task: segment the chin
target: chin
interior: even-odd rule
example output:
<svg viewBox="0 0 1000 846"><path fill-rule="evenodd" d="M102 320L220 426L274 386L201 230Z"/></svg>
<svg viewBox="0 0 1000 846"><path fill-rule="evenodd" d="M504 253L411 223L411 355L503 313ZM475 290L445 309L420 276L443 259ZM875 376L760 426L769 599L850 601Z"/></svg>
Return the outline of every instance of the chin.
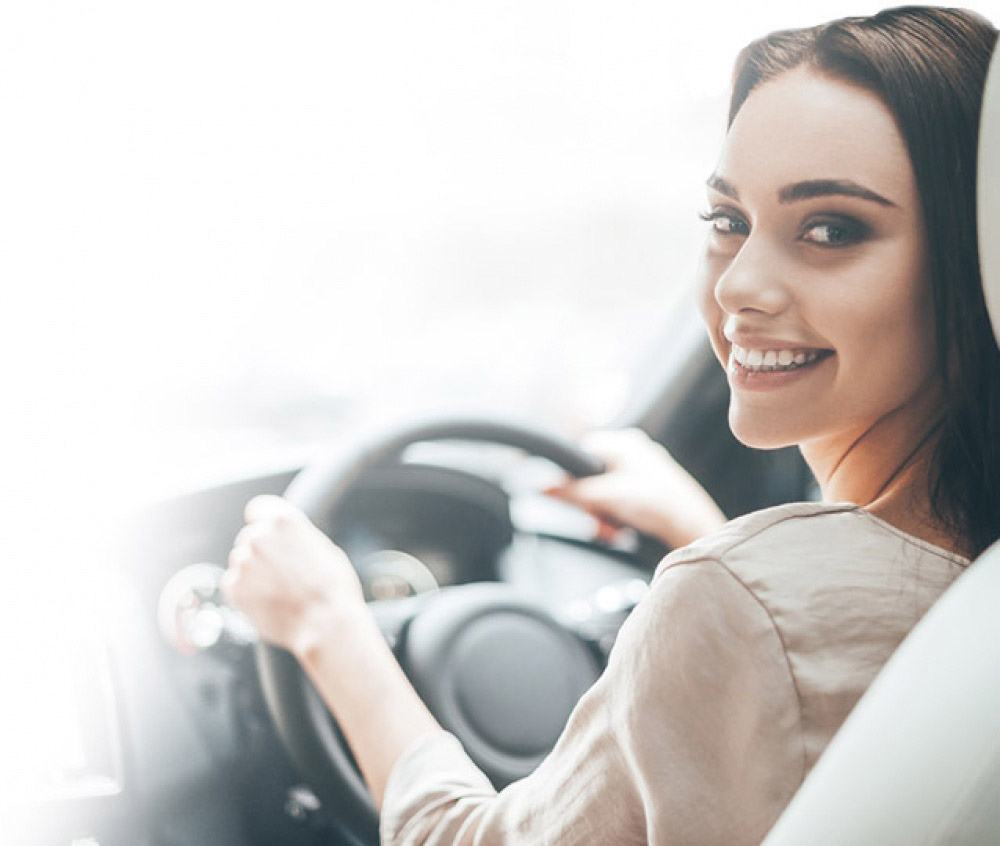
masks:
<svg viewBox="0 0 1000 846"><path fill-rule="evenodd" d="M731 402L728 417L730 429L736 439L744 445L755 449L770 450L796 445L800 440L789 428L787 418L783 420L773 420L770 415L752 414L742 411L736 404Z"/></svg>

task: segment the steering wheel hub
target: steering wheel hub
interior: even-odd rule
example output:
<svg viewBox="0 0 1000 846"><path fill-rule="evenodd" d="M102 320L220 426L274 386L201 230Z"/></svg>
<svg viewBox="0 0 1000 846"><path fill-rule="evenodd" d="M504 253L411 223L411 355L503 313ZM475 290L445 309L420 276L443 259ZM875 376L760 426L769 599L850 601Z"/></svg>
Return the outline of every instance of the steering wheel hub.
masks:
<svg viewBox="0 0 1000 846"><path fill-rule="evenodd" d="M401 661L418 692L445 727L460 739L469 754L495 784L504 785L529 774L552 748L576 702L599 676L599 665L589 646L555 622L547 613L500 584L476 584L451 589L427 604L411 623L402 644Z"/></svg>

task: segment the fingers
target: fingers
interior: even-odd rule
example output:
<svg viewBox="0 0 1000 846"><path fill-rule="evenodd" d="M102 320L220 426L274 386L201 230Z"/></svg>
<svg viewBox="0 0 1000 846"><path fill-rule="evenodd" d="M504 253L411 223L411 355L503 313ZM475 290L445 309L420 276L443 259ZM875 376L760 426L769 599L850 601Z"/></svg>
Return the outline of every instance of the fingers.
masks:
<svg viewBox="0 0 1000 846"><path fill-rule="evenodd" d="M247 600L248 582L247 574L252 567L252 555L247 547L234 546L228 557L228 566L220 581L219 587L225 601L230 607L242 610Z"/></svg>
<svg viewBox="0 0 1000 846"><path fill-rule="evenodd" d="M237 594L239 589L241 572L243 561L234 557L237 553L236 548L230 552L228 566L220 581L219 587L225 602L232 607L239 607Z"/></svg>
<svg viewBox="0 0 1000 846"><path fill-rule="evenodd" d="M247 524L264 521L301 520L308 520L305 514L298 508L280 496L272 495L259 495L250 500L244 508L244 518Z"/></svg>
<svg viewBox="0 0 1000 846"><path fill-rule="evenodd" d="M568 480L560 484L553 485L543 488L541 492L545 495L565 501L574 501L572 489L574 484L574 480Z"/></svg>
<svg viewBox="0 0 1000 846"><path fill-rule="evenodd" d="M613 544L619 537L623 530L623 526L618 523L604 519L596 516L597 526L594 536L595 539L606 544Z"/></svg>
<svg viewBox="0 0 1000 846"><path fill-rule="evenodd" d="M597 430L586 434L581 440L581 447L587 452L604 462L610 470L614 468L620 459L623 450L621 432L617 431Z"/></svg>
<svg viewBox="0 0 1000 846"><path fill-rule="evenodd" d="M583 449L600 459L607 465L609 471L617 469L630 459L642 456L649 450L653 443L645 432L637 428L628 428L620 430L599 430L586 434L580 443Z"/></svg>
<svg viewBox="0 0 1000 846"><path fill-rule="evenodd" d="M233 540L233 553L239 553L236 560L243 560L255 556L266 556L271 552L277 539L287 534L287 530L296 525L312 525L302 511L282 498L274 495L261 495L250 500L244 508L244 518L246 523L239 531Z"/></svg>
<svg viewBox="0 0 1000 846"><path fill-rule="evenodd" d="M228 567L223 580L223 589L229 599L235 585L240 582L253 561L264 553L265 535L261 524L250 524L243 527L235 538L227 560Z"/></svg>
<svg viewBox="0 0 1000 846"><path fill-rule="evenodd" d="M592 477L587 479L570 481L564 484L547 488L543 492L547 495L580 508L591 515L595 521L594 539L606 543L611 544L619 537L625 523L615 511L613 497L609 498L604 485L597 482L602 477Z"/></svg>
<svg viewBox="0 0 1000 846"><path fill-rule="evenodd" d="M229 564L231 568L245 565L255 558L268 557L273 546L276 527L272 521L263 522L258 520L247 524L235 536L229 558Z"/></svg>
<svg viewBox="0 0 1000 846"><path fill-rule="evenodd" d="M598 522L598 539L606 539L616 536L622 527L629 524L627 499L618 491L619 486L611 480L599 476L591 479L581 480L559 488L553 493L547 492L555 498L581 509L591 515Z"/></svg>
<svg viewBox="0 0 1000 846"><path fill-rule="evenodd" d="M625 429L623 430L595 430L583 436L580 443L582 449L602 461L606 467L605 472L596 476L581 479L567 478L561 483L550 486L543 490L544 494L576 504L591 498L589 494L594 480L601 480L620 468L625 457L636 450L637 446L649 440L645 433L638 429Z"/></svg>
<svg viewBox="0 0 1000 846"><path fill-rule="evenodd" d="M233 543L233 548L249 547L261 537L261 525L258 521L254 523L248 523L241 528L235 537Z"/></svg>
<svg viewBox="0 0 1000 846"><path fill-rule="evenodd" d="M246 592L250 573L257 569L256 564L272 556L276 548L277 536L285 523L305 518L301 512L285 500L277 496L265 495L251 499L244 510L245 524L235 536L228 558L228 567L221 584L221 589L228 602L236 606Z"/></svg>
<svg viewBox="0 0 1000 846"><path fill-rule="evenodd" d="M582 507L583 503L579 495L577 486L579 481L573 479L568 479L561 484L548 486L542 490L543 494L552 498L574 505Z"/></svg>
<svg viewBox="0 0 1000 846"><path fill-rule="evenodd" d="M664 451L643 431L637 427L619 430L596 430L585 435L581 440L581 448L605 463L605 471L598 475L581 479L567 478L561 483L549 486L542 491L546 495L580 506L588 506L604 499L609 491L609 480L622 471L627 471L638 466L647 466L653 453L658 459ZM611 493L616 494L617 484L611 484Z"/></svg>

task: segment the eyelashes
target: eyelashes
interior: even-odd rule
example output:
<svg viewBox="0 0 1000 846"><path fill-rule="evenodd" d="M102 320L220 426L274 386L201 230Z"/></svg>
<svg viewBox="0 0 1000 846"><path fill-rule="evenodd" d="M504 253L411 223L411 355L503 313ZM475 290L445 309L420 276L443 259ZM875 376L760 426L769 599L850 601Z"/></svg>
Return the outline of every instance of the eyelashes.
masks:
<svg viewBox="0 0 1000 846"><path fill-rule="evenodd" d="M729 210L721 209L715 209L708 212L699 212L699 218L712 224L712 230L721 235L749 235L750 228L748 223L740 216Z"/></svg>
<svg viewBox="0 0 1000 846"><path fill-rule="evenodd" d="M828 247L840 247L849 246L859 243L868 237L870 230L865 224L851 219L838 217L834 219L812 221L807 227L800 239L819 246Z"/></svg>
<svg viewBox="0 0 1000 846"><path fill-rule="evenodd" d="M871 230L865 223L850 217L838 214L825 214L809 217L800 228L795 240L823 248L833 248L853 246L867 239ZM711 224L712 233L724 238L747 237L750 233L750 225L743 215L732 209L722 207L698 213L700 219Z"/></svg>

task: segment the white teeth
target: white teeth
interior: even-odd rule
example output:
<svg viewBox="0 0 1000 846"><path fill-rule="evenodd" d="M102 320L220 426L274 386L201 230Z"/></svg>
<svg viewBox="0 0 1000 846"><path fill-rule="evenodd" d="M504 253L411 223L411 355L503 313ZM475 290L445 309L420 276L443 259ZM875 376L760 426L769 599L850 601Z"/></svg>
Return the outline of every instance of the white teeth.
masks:
<svg viewBox="0 0 1000 846"><path fill-rule="evenodd" d="M745 369L756 372L783 369L791 369L815 361L821 354L820 350L795 351L789 349L773 350L746 349L733 343L731 355L733 360Z"/></svg>

